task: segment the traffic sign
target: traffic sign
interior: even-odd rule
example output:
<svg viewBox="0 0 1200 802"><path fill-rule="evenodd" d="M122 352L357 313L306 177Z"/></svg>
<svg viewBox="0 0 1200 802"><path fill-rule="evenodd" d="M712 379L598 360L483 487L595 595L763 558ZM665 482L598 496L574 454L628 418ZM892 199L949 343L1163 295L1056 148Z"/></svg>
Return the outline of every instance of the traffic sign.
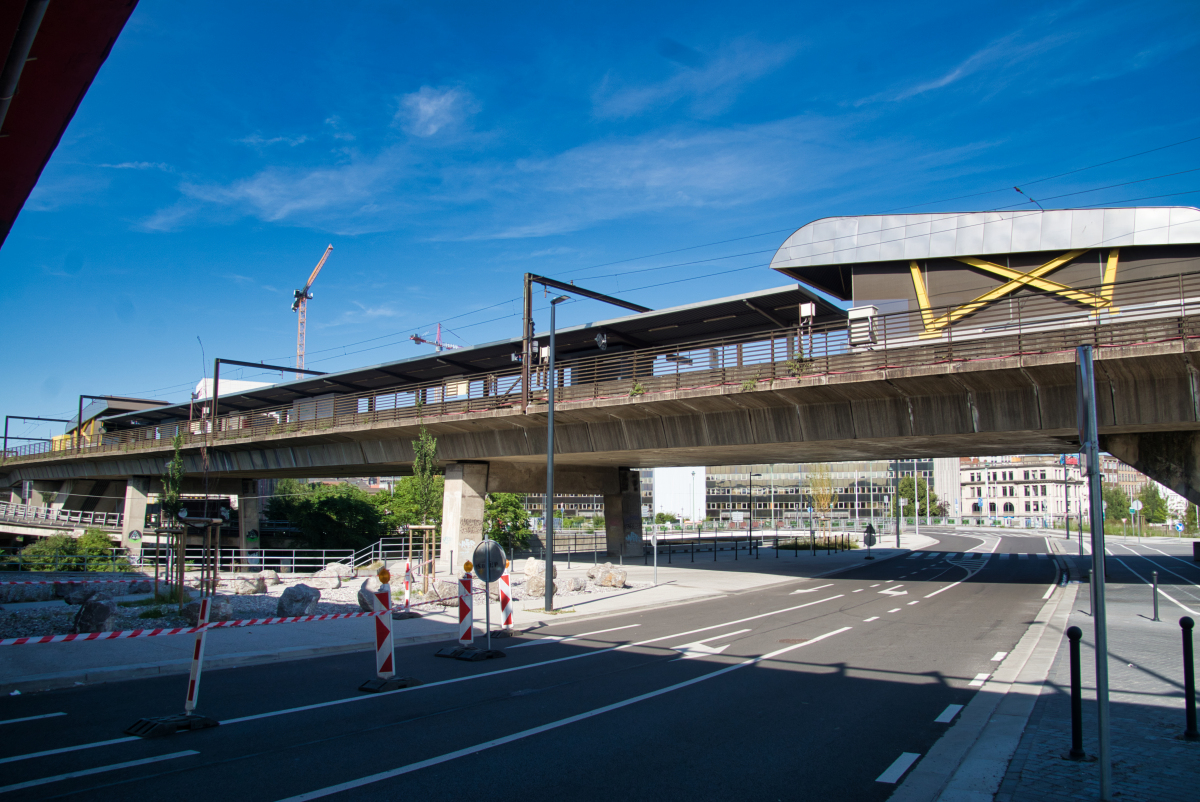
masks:
<svg viewBox="0 0 1200 802"><path fill-rule="evenodd" d="M877 541L876 536L869 533L864 535L864 542L866 546L870 547L874 546Z"/></svg>
<svg viewBox="0 0 1200 802"><path fill-rule="evenodd" d="M898 500L901 507L905 507L908 503L908 499L904 497L900 497Z"/></svg>
<svg viewBox="0 0 1200 802"><path fill-rule="evenodd" d="M478 544L473 554L474 569L477 576L483 581L487 583L498 581L503 573L506 565L506 556L503 550L497 542L492 540L487 540Z"/></svg>
<svg viewBox="0 0 1200 802"><path fill-rule="evenodd" d="M1184 528L1184 526L1182 522L1175 522L1175 527L1178 532L1182 532Z"/></svg>
<svg viewBox="0 0 1200 802"><path fill-rule="evenodd" d="M1131 505L1132 511L1140 511L1144 506L1142 500L1134 500Z"/></svg>

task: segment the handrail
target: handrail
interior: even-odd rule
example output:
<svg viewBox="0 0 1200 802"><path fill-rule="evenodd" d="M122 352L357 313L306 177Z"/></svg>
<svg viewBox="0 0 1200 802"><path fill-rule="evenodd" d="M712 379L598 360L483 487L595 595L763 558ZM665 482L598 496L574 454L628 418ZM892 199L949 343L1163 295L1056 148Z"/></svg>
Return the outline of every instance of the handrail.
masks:
<svg viewBox="0 0 1200 802"><path fill-rule="evenodd" d="M122 514L115 512L96 512L66 509L9 502L0 502L0 519L10 521L52 524L63 523L102 528L121 529Z"/></svg>
<svg viewBox="0 0 1200 802"><path fill-rule="evenodd" d="M573 403L739 384L753 390L759 383L945 363L962 363L1008 356L1069 351L1082 342L1103 348L1200 337L1200 323L1188 313L1200 309L1200 272L1166 277L1075 289L1086 295L1089 289L1115 300L1106 310L1076 305L1062 312L1064 301L1039 294L1016 296L931 331L927 321L947 315L951 307L875 315L871 342L852 341L847 322L808 327L792 327L676 345L607 352L597 356L559 359L556 369L556 403L568 408ZM444 379L356 393L298 400L289 405L225 414L216 419L159 424L106 433L77 450L81 456L168 448L177 433L188 447L321 432L350 427L415 424L444 417L519 407L514 399L522 377L519 368L490 373L451 376ZM67 456L66 450L53 451L53 444L22 445L4 464ZM548 377L541 363L530 370L531 409L537 412L545 401Z"/></svg>

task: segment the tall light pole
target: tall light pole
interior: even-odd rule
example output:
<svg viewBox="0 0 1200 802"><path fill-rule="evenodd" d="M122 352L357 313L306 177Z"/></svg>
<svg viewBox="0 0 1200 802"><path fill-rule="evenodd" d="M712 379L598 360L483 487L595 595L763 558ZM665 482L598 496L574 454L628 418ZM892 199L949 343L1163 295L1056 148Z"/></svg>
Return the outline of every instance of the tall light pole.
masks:
<svg viewBox="0 0 1200 802"><path fill-rule="evenodd" d="M692 516L695 517L695 472L694 469L691 473L691 492L690 507Z"/></svg>
<svg viewBox="0 0 1200 802"><path fill-rule="evenodd" d="M546 530L545 579L544 610L549 613L553 608L553 592L554 586L553 573L554 491L554 410L555 406L554 393L557 382L555 372L555 331L556 323L555 312L558 304L569 299L566 295L553 298L550 303L550 332L549 339L547 384L548 392L547 453Z"/></svg>
<svg viewBox="0 0 1200 802"><path fill-rule="evenodd" d="M753 473L749 473L749 493L750 497L749 508L749 520L748 539L752 540L753 526L754 501L753 496L753 478L757 477L761 477L761 474Z"/></svg>

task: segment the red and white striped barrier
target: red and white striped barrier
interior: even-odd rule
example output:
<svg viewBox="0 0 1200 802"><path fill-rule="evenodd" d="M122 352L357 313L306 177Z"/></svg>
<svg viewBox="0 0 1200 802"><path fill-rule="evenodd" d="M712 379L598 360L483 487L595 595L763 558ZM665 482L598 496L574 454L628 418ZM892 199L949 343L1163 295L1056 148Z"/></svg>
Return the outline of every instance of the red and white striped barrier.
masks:
<svg viewBox="0 0 1200 802"><path fill-rule="evenodd" d="M472 579L470 574L464 574L459 580L459 626L458 643L463 646L470 646L473 642L473 604Z"/></svg>
<svg viewBox="0 0 1200 802"><path fill-rule="evenodd" d="M185 715L191 715L195 709L201 675L206 633L209 613L210 598L206 597L201 600L198 621L198 631L195 644L185 704Z"/></svg>
<svg viewBox="0 0 1200 802"><path fill-rule="evenodd" d="M404 610L407 612L410 608L410 598L411 586L413 579L411 559L406 562L404 581Z"/></svg>
<svg viewBox="0 0 1200 802"><path fill-rule="evenodd" d="M32 636L0 639L0 646L135 638L159 636L195 634L203 630L222 628L269 625L377 616L382 613L374 612L327 614L306 616L232 620L207 623L201 626L175 628L141 629L107 632L58 635Z"/></svg>
<svg viewBox="0 0 1200 802"><path fill-rule="evenodd" d="M379 590L373 593L373 603L375 618L375 637L377 673L378 677L385 680L395 676L394 663L394 651L392 625L392 619L389 613L391 608L390 599L390 584L381 584Z"/></svg>
<svg viewBox="0 0 1200 802"><path fill-rule="evenodd" d="M511 588L511 580L509 570L509 562L506 561L505 569L500 579L499 587L499 591L502 621L502 626L506 629L511 629L513 626L513 608Z"/></svg>

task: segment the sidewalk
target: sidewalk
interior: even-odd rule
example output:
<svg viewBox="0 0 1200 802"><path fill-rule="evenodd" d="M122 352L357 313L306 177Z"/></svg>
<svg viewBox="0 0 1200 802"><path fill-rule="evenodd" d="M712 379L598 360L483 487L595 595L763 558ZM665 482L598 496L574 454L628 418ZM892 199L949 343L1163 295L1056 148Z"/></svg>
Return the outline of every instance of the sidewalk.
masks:
<svg viewBox="0 0 1200 802"><path fill-rule="evenodd" d="M1114 798L1130 802L1189 802L1197 798L1200 785L1200 743L1176 739L1184 731L1183 675L1179 618L1183 611L1164 603L1161 622L1151 622L1146 616L1148 604L1141 594L1130 594L1127 602L1111 591L1107 600L1110 661L1110 707ZM1055 799L1099 799L1098 763L1064 760L1071 738L1069 699L1070 690L1068 641L1064 638L1044 687L994 801L999 802L1041 802ZM1094 655L1088 586L1082 584L1067 623L1083 630L1081 656L1084 748L1089 756L1097 755Z"/></svg>
<svg viewBox="0 0 1200 802"><path fill-rule="evenodd" d="M541 612L541 599L519 600L514 604L514 627L527 631L555 624L709 599L806 578L816 578L864 565L865 549L830 554L782 551L779 556L765 547L758 560L742 551L735 562L730 552L720 552L714 564L711 552L692 563L688 554L675 553L670 564L664 564L667 555L660 555L657 586L586 595L556 597L557 614ZM81 684L188 672L195 636L161 636L148 638L24 645L0 647L0 693L27 692ZM366 618L211 630L206 637L206 670L373 649L373 629ZM450 608L415 619L393 621L396 645L448 640L457 633L457 610ZM877 562L937 543L933 537L903 535L900 549L872 549ZM655 568L626 563L629 583L652 583ZM563 559L556 565L559 578L585 576L592 563L573 562L570 570ZM483 635L484 609L475 609L476 638ZM497 629L501 624L498 604L492 603L492 626Z"/></svg>

